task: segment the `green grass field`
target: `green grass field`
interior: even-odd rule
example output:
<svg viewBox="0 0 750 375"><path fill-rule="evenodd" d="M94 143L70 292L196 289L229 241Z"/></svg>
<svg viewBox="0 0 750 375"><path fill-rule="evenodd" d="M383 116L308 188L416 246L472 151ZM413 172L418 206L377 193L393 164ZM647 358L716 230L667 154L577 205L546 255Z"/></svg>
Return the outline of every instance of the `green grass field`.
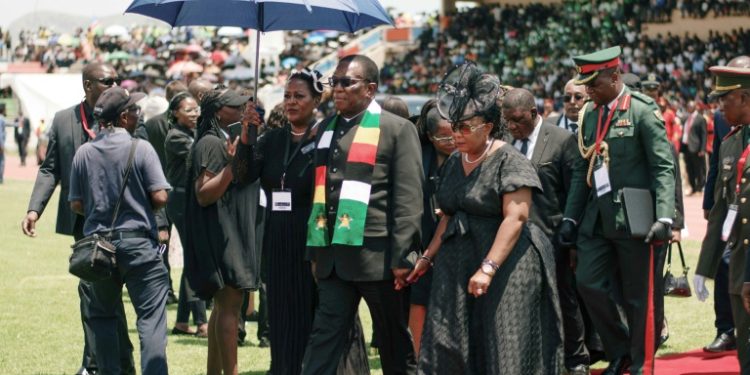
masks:
<svg viewBox="0 0 750 375"><path fill-rule="evenodd" d="M67 260L70 250L71 238L54 234L55 214L58 199L56 193L38 225L36 238L27 238L20 232L20 222L25 212L33 183L7 180L0 188L0 257L2 266L0 277L0 374L72 374L80 365L82 345L82 332L78 304L77 279L67 272ZM701 347L714 338L712 300L702 304L694 298L666 298L666 312L672 336L658 354L677 353ZM171 374L204 374L207 349L205 339L169 336L168 357ZM247 323L249 344L239 349L239 368L241 374L264 374L269 367L270 357L269 350L256 347L256 323ZM136 363L138 363L138 337L134 327L135 315L129 301L125 295L131 339L135 346ZM686 245L688 265L696 264L699 242L687 241ZM359 309L368 341L371 333L371 321L364 303ZM174 325L176 305L170 305L168 309L169 330ZM381 374L378 356L372 356L370 362L374 374ZM173 279L177 281L182 269L173 269Z"/></svg>

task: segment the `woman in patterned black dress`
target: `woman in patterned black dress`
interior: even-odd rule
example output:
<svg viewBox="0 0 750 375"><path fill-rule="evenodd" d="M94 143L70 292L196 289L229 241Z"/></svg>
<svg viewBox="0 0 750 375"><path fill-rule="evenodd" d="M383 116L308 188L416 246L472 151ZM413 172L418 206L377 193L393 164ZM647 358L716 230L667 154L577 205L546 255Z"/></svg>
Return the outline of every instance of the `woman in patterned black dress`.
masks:
<svg viewBox="0 0 750 375"><path fill-rule="evenodd" d="M457 150L448 159L442 169L437 197L438 203L444 215L429 246L410 277L414 279L426 271L434 258L435 262L430 299L419 358L419 373L427 374L558 374L562 366L562 336L555 280L552 246L538 228L527 222L532 194L540 192L541 185L531 163L511 145L490 136L494 127L500 125L500 111L494 86L499 84L495 77L481 74L473 65L463 65L457 69L464 75L453 84L469 89L453 91L473 93L470 105L454 105L460 98L438 100L441 114L450 119Z"/></svg>

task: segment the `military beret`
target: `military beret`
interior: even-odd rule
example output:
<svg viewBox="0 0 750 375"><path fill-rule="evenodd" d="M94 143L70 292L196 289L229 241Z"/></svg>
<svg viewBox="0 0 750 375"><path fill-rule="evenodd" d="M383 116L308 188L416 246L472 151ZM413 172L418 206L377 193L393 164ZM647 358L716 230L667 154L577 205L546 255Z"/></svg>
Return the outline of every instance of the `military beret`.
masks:
<svg viewBox="0 0 750 375"><path fill-rule="evenodd" d="M622 51L620 47L616 46L584 55L574 56L573 60L577 68L578 75L575 78L574 84L579 85L583 85L595 79L600 71L611 68L618 67L620 62L619 55L620 57Z"/></svg>
<svg viewBox="0 0 750 375"><path fill-rule="evenodd" d="M746 68L723 66L715 66L710 68L710 70L716 78L713 90L709 95L710 97L715 98L723 96L736 89L750 89L750 68Z"/></svg>

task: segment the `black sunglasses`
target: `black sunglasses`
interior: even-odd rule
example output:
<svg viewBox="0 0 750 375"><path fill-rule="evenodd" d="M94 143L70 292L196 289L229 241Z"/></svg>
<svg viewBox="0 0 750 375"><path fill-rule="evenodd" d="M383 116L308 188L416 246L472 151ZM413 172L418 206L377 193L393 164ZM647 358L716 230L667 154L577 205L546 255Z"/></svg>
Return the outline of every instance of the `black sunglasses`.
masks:
<svg viewBox="0 0 750 375"><path fill-rule="evenodd" d="M115 84L120 85L122 79L118 77L116 78L102 78L92 80L95 81L106 86L112 86Z"/></svg>
<svg viewBox="0 0 750 375"><path fill-rule="evenodd" d="M336 85L341 84L342 88L347 88L360 82L365 81L369 82L369 79L357 78L348 77L329 77L328 83L331 87L335 87Z"/></svg>
<svg viewBox="0 0 750 375"><path fill-rule="evenodd" d="M576 101L579 101L584 99L584 96L581 94L569 95L567 94L563 96L564 103L565 102L570 102L572 98L575 98Z"/></svg>

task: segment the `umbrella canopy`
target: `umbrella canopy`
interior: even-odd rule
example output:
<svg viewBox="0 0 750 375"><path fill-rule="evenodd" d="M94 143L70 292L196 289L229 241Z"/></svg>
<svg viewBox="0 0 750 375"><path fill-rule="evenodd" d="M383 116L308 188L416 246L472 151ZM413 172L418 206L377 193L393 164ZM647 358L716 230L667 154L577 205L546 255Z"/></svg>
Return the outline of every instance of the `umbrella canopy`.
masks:
<svg viewBox="0 0 750 375"><path fill-rule="evenodd" d="M167 76L169 77L180 74L197 73L203 71L203 66L192 61L178 61L170 66L166 73Z"/></svg>
<svg viewBox="0 0 750 375"><path fill-rule="evenodd" d="M392 24L392 20L377 0L134 0L127 9L125 13L136 13L164 21L173 26L194 26L198 25L243 27L263 31L290 30L335 30L353 32L363 28L384 24Z"/></svg>
<svg viewBox="0 0 750 375"><path fill-rule="evenodd" d="M121 60L126 61L131 59L133 57L127 52L119 50L118 50L107 54L105 59L108 62L117 60Z"/></svg>

